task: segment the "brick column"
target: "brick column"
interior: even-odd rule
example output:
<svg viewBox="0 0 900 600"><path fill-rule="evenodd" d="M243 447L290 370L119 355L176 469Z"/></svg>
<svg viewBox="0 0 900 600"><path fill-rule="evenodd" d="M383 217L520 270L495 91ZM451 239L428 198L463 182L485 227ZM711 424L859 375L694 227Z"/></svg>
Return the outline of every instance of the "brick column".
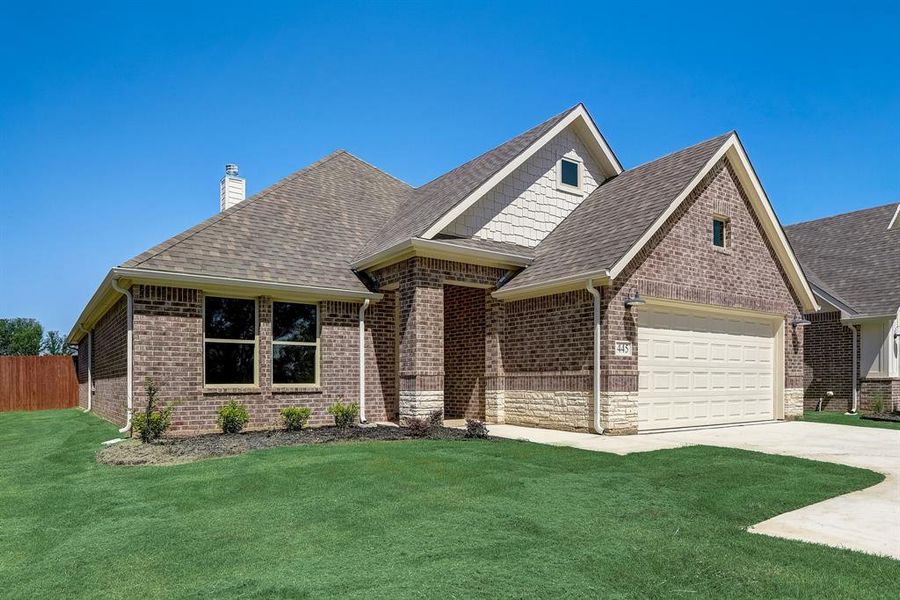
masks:
<svg viewBox="0 0 900 600"><path fill-rule="evenodd" d="M601 422L605 433L613 435L636 433L638 428L638 378L639 374L637 352L637 328L635 308L625 308L624 301L628 294L619 287L605 287L601 289L602 295L601 338ZM614 345L617 340L631 341L632 345L632 356L628 357L614 356Z"/></svg>
<svg viewBox="0 0 900 600"><path fill-rule="evenodd" d="M400 367L399 416L401 424L411 417L426 417L437 411L443 412L443 288L439 279L429 277L416 261L410 261L408 271L399 281L400 323Z"/></svg>
<svg viewBox="0 0 900 600"><path fill-rule="evenodd" d="M504 303L492 297L489 290L485 294L485 422L503 424L505 420L504 375L501 351L501 343L505 322Z"/></svg>

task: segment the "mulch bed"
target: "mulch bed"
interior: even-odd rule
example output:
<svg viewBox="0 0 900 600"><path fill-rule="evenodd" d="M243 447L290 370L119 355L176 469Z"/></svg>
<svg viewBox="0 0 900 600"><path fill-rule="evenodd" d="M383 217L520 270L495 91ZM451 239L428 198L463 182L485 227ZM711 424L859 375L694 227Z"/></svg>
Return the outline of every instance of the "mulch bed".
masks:
<svg viewBox="0 0 900 600"><path fill-rule="evenodd" d="M424 439L455 440L467 440L464 430L436 426L425 436L415 436L409 429L402 427L378 426L374 427L340 429L336 427L322 427L306 429L298 432L279 430L245 432L237 434L207 434L189 437L166 438L145 445L134 439L119 443L99 451L96 458L99 463L113 465L163 465L187 463L205 459L237 455L253 450L285 446L343 442L419 440Z"/></svg>
<svg viewBox="0 0 900 600"><path fill-rule="evenodd" d="M895 412L891 413L879 413L865 414L861 415L861 419L877 421L881 421L896 422L900 423L900 413Z"/></svg>

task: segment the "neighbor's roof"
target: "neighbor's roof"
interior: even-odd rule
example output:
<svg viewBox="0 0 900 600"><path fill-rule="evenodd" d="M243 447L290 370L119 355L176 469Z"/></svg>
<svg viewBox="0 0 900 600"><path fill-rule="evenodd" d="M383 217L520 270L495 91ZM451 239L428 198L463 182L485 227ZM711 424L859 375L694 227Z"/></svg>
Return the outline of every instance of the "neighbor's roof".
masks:
<svg viewBox="0 0 900 600"><path fill-rule="evenodd" d="M629 251L733 134L729 132L621 173L603 183L592 193L537 246L533 263L502 288L504 293L610 268Z"/></svg>
<svg viewBox="0 0 900 600"><path fill-rule="evenodd" d="M340 150L297 172L243 202L156 246L124 263L122 267L178 273L190 273L280 283L298 284L361 292L369 291L351 269L351 259L413 189L409 186L344 151Z"/></svg>
<svg viewBox="0 0 900 600"><path fill-rule="evenodd" d="M895 222L892 228L888 229L898 210L898 203L886 205L792 225L785 228L792 246L805 269L814 273L816 279L820 280L858 313L868 315L893 314L900 306L900 223Z"/></svg>

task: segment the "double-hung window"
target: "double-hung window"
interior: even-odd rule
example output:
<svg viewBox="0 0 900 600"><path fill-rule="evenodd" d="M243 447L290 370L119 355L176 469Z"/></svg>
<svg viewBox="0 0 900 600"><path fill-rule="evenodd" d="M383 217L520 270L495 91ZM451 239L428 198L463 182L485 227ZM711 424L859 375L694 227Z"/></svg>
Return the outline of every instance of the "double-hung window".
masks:
<svg viewBox="0 0 900 600"><path fill-rule="evenodd" d="M272 373L274 384L300 385L315 385L318 381L318 361L319 343L318 308L316 304L273 302L273 347L272 354L273 358Z"/></svg>
<svg viewBox="0 0 900 600"><path fill-rule="evenodd" d="M240 385L255 384L257 380L257 306L255 300L234 298L206 297L204 308L204 381L206 385Z"/></svg>

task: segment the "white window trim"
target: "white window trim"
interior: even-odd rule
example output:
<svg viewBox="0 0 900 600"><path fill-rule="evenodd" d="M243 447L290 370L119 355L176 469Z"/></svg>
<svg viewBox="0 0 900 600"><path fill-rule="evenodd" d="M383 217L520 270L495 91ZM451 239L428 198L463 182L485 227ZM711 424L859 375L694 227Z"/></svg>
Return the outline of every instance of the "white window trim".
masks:
<svg viewBox="0 0 900 600"><path fill-rule="evenodd" d="M580 158L576 157L563 156L556 162L556 177L557 189L564 192L584 196L584 163ZM578 186L573 186L569 185L562 182L562 164L563 160L577 164Z"/></svg>
<svg viewBox="0 0 900 600"><path fill-rule="evenodd" d="M271 385L275 388L319 388L321 385L320 375L321 353L320 341L321 335L321 325L320 306L318 302L302 302L285 300L272 298L272 352ZM274 338L275 303L290 304L302 304L314 306L316 313L315 342L276 341ZM276 345L315 347L314 382L310 383L276 383L274 380L274 350Z"/></svg>
<svg viewBox="0 0 900 600"><path fill-rule="evenodd" d="M203 333L202 356L202 375L204 388L212 390L241 388L242 389L252 389L259 388L259 300L255 297L227 296L209 294L211 295L203 295L202 304L202 323ZM207 338L205 328L206 298L220 298L246 300L252 300L254 304L254 323L255 333L253 341L245 340L214 338ZM217 343L254 344L254 364L253 383L220 383L210 384L206 382L206 371L205 367L206 357L206 342Z"/></svg>

